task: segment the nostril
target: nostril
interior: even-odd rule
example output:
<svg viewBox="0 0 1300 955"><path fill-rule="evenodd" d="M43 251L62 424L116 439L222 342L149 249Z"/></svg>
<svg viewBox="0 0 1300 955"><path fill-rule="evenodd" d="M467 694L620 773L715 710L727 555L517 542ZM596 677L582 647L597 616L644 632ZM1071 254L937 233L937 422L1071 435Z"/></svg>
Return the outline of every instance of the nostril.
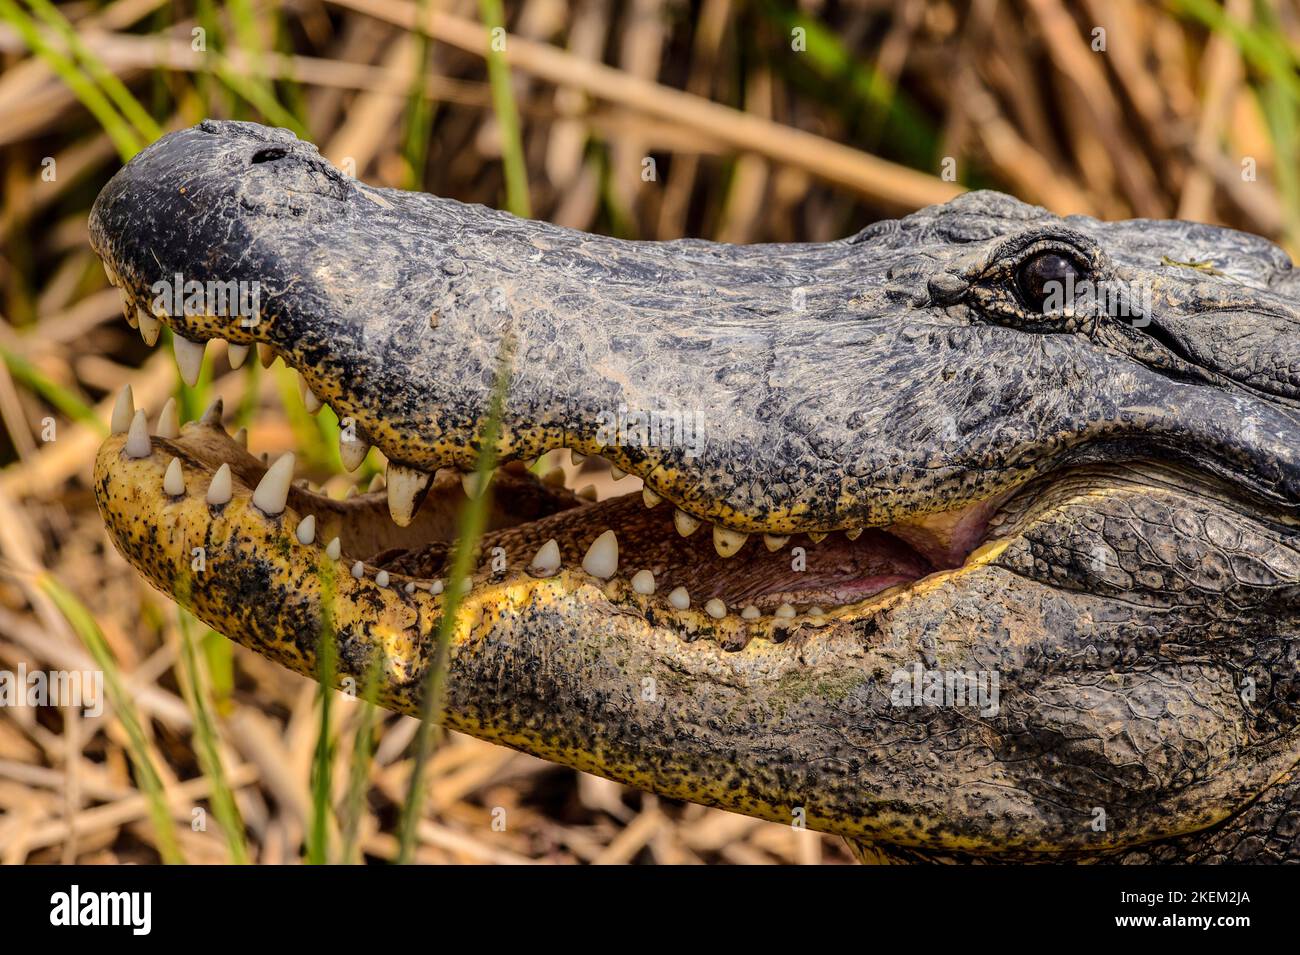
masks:
<svg viewBox="0 0 1300 955"><path fill-rule="evenodd" d="M254 153L251 159L252 164L257 164L274 161L282 158L287 155L287 150L283 147L274 146L261 149Z"/></svg>

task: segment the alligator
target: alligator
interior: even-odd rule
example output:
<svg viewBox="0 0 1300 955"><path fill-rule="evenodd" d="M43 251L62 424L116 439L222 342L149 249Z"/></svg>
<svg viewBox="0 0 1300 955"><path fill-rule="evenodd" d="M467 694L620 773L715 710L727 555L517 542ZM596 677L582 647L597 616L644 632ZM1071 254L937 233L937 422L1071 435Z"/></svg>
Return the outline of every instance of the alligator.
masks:
<svg viewBox="0 0 1300 955"><path fill-rule="evenodd" d="M388 460L386 488L336 500L295 479L292 453L268 463L227 432L220 405L183 427L168 413L153 428L125 390L94 466L94 494L114 545L147 580L222 634L293 670L314 677L322 631L332 643L340 686L378 667L378 701L398 713L419 714L446 601L456 594L440 718L447 727L659 794L843 836L861 860L879 862L1297 862L1300 849L1300 278L1283 251L1261 237L1200 223L1060 217L997 192L977 191L829 243L734 246L698 240L647 242L592 235L430 195L372 187L343 174L290 132L239 122L209 121L165 136L134 157L103 187L90 216L90 241L146 342L170 328L182 378L196 379L209 341L223 338L235 368L251 353L296 369L310 410L328 404L342 422L340 459L354 470L372 445ZM641 479L640 491L593 502L529 466L543 453L563 448ZM465 503L486 492L478 570L453 581L450 559ZM235 281L258 284L255 315L188 295ZM489 491L473 475L485 450L496 455Z"/></svg>

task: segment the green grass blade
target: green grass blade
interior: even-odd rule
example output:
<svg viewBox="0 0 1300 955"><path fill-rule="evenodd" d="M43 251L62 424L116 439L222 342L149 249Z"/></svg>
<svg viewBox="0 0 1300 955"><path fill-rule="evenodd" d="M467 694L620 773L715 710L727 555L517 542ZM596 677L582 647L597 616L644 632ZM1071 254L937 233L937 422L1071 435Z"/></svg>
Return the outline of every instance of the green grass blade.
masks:
<svg viewBox="0 0 1300 955"><path fill-rule="evenodd" d="M103 436L107 436L108 428L96 413L94 409L74 393L52 381L23 357L0 347L0 360L4 361L14 379L34 391L67 417L90 425Z"/></svg>
<svg viewBox="0 0 1300 955"><path fill-rule="evenodd" d="M127 733L129 741L129 751L141 789L146 798L161 857L166 864L183 864L184 860L176 836L160 778L150 755L151 748L130 696L126 690L109 647L91 613L77 598L49 573L43 572L36 577L37 586L48 595L82 641L102 672L110 704Z"/></svg>
<svg viewBox="0 0 1300 955"><path fill-rule="evenodd" d="M428 665L421 702L421 720L415 741L415 757L400 826L398 863L408 864L412 862L423 801L425 769L443 733L440 723L445 671L451 635L456 625L462 593L461 583L473 571L479 539L485 530L491 491L489 480L496 464L497 446L513 360L514 342L508 337L503 343L488 415L483 430L476 470L478 492L465 506L460 516L457 541L444 592L443 611L437 630L435 646Z"/></svg>
<svg viewBox="0 0 1300 955"><path fill-rule="evenodd" d="M506 191L506 208L515 215L526 218L531 217L531 205L518 110L511 81L510 69L502 50L495 49L490 38L486 60L494 110L500 130ZM504 29L504 14L500 0L479 0L480 15L487 30Z"/></svg>
<svg viewBox="0 0 1300 955"><path fill-rule="evenodd" d="M181 637L182 691L194 717L194 734L196 754L205 777L211 782L210 801L226 841L231 861L244 866L250 861L244 835L244 826L233 793L229 787L217 740L216 727L209 701L208 683L203 678L197 651L194 621L187 611L178 606L177 611Z"/></svg>
<svg viewBox="0 0 1300 955"><path fill-rule="evenodd" d="M333 622L334 568L326 565L318 570L321 593L322 623L317 650L317 678L319 687L320 717L311 775L312 791L312 813L307 840L307 860L309 864L320 865L328 864L329 833L332 810L331 787L333 771L334 747L331 725L333 703L337 674L337 652Z"/></svg>
<svg viewBox="0 0 1300 955"><path fill-rule="evenodd" d="M365 801L375 749L375 730L378 723L379 710L376 704L380 672L385 662L381 654L376 652L368 666L363 690L361 715L354 737L348 787L344 807L340 855L340 861L349 864L361 861L358 843L361 822L364 815Z"/></svg>

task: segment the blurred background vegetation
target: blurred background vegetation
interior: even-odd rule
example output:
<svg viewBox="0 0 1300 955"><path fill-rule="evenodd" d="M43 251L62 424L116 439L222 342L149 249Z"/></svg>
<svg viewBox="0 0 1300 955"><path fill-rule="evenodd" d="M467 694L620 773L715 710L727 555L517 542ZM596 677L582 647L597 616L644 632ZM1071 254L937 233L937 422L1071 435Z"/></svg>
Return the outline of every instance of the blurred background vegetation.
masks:
<svg viewBox="0 0 1300 955"><path fill-rule="evenodd" d="M232 371L216 347L196 389L180 384L168 349L149 350L120 317L120 301L87 246L86 216L95 195L122 162L163 133L211 117L250 119L291 128L346 172L377 185L421 189L582 229L647 240L694 236L733 242L828 240L971 188L998 188L1063 214L1189 218L1238 226L1300 248L1300 3L1295 0L904 0L843 3L801 0L301 0L290 2L0 0L0 662L0 669L105 669L111 707L98 719L67 709L0 709L0 862L393 860L414 762L415 721L333 696L208 632L134 577L106 540L89 490L88 473L116 391L128 381L151 418L173 397L186 421L221 395L230 427L248 426L253 451L297 450L309 476L340 496L359 478L340 474L332 414L306 415L292 373L281 364ZM428 763L413 858L431 862L844 862L848 857L833 839L656 798L456 735ZM610 494L634 490L634 479L578 471L565 459L570 478ZM375 450L358 480L383 471Z"/></svg>

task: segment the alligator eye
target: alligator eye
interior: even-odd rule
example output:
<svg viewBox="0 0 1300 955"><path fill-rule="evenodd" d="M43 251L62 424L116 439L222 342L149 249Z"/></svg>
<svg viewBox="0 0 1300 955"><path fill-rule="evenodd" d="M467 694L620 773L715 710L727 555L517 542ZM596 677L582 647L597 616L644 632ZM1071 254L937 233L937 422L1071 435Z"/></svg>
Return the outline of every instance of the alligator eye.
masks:
<svg viewBox="0 0 1300 955"><path fill-rule="evenodd" d="M258 164L274 161L282 158L287 154L287 150L282 147L266 147L255 152L251 158L251 163Z"/></svg>
<svg viewBox="0 0 1300 955"><path fill-rule="evenodd" d="M1055 302L1066 305L1066 295L1072 293L1074 285L1081 279L1082 272L1071 259L1057 252L1047 251L1033 256L1021 264L1016 274L1016 281L1023 302L1030 311L1044 313L1048 300L1055 293Z"/></svg>

